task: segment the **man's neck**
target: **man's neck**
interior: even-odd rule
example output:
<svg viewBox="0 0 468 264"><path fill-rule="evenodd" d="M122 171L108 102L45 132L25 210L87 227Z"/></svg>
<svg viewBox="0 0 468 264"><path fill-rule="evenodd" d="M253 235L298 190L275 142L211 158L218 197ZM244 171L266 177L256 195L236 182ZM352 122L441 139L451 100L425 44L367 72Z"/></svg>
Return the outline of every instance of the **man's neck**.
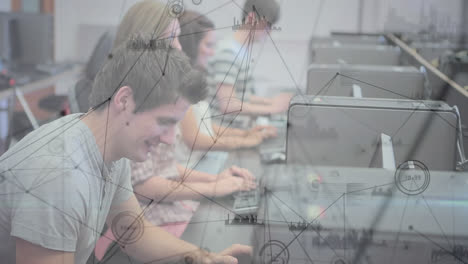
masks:
<svg viewBox="0 0 468 264"><path fill-rule="evenodd" d="M105 109L101 111L94 111L87 114L81 119L89 128L93 135L99 150L103 158L105 164L109 164L116 160L120 159L115 151L113 140L113 132L112 128L107 121L112 120L107 117L107 110Z"/></svg>

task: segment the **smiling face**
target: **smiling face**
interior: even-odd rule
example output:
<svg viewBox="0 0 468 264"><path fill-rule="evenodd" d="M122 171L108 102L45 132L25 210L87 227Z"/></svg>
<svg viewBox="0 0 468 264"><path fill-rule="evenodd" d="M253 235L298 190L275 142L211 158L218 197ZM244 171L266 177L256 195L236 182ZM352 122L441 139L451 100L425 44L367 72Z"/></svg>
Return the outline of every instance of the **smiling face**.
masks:
<svg viewBox="0 0 468 264"><path fill-rule="evenodd" d="M205 33L203 38L201 40L198 47L198 51L197 64L202 67L206 69L208 60L210 57L214 55L215 51L215 36L214 32L210 30Z"/></svg>
<svg viewBox="0 0 468 264"><path fill-rule="evenodd" d="M173 144L175 139L175 126L184 116L190 105L189 101L179 97L176 102L162 105L158 107L141 112L134 113L135 105L133 99L127 98L125 107L123 107L119 119L121 123L120 129L114 137L118 142L118 146L116 151L120 153L119 157L124 157L134 161L140 162L145 161L149 152L160 143Z"/></svg>
<svg viewBox="0 0 468 264"><path fill-rule="evenodd" d="M174 144L175 136L175 126L183 117L190 106L189 102L183 99L178 99L175 104L166 104L148 111L136 113L130 125L129 138L128 143L132 143L128 147L125 157L140 162L146 160L148 152L149 152L160 143L170 144Z"/></svg>

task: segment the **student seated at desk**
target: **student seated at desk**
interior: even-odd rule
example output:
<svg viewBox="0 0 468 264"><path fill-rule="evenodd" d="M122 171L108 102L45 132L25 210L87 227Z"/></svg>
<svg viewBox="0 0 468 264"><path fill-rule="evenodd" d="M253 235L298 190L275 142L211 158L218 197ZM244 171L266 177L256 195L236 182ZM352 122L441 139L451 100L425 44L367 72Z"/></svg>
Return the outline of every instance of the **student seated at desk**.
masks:
<svg viewBox="0 0 468 264"><path fill-rule="evenodd" d="M93 86L91 104L96 106L95 110L84 114L69 115L45 125L32 132L0 157L0 191L3 195L0 210L0 257L4 263L16 263L20 264L71 263L81 264L86 262L105 223L113 227L115 232L120 233L119 242L128 254L145 263L160 259L177 262L189 257L195 259L202 258L202 262L236 263L235 259L229 255L249 251L248 247L234 246L219 254L206 252L191 244L177 238L141 218L142 211L135 197L130 181L130 169L128 159L144 162L151 147L162 141L174 139L174 124L182 118L189 105L198 101L202 90L197 94L187 89L190 80L178 77L189 75L196 76L200 74L192 68L183 53L174 49L169 52L162 50L151 51L151 56L140 56L139 52L120 46L112 52L113 57L98 74ZM127 234L120 232L129 228L145 228L137 240L124 244L131 239L131 232ZM154 78L163 80L152 95L148 92L154 88ZM167 66L164 77L159 64L165 60ZM121 218L128 215L137 216L134 218ZM136 218L141 226L134 225Z"/></svg>
<svg viewBox="0 0 468 264"><path fill-rule="evenodd" d="M271 126L257 126L249 130L237 129L218 125L212 121L208 100L212 98L208 98L190 107L180 124L181 134L182 138L176 142L177 158L180 162L187 162L189 154L191 160L196 162L202 157L206 150L227 150L252 147L258 145L265 139L272 137L276 135L276 128ZM179 39L182 49L190 58L192 65L200 69L205 70L209 59L214 53L215 46L214 25L210 20L203 15L196 12L187 10L179 18L180 27L181 31Z"/></svg>
<svg viewBox="0 0 468 264"><path fill-rule="evenodd" d="M292 94L282 94L272 97L260 97L253 94L254 88L254 79L252 75L252 66L250 59L253 43L258 43L268 40L272 24L278 20L279 16L279 6L275 0L247 0L242 9L242 25L234 25L235 32L224 39L218 42L214 57L208 62L208 78L209 98L214 98L214 103L210 106L218 111L217 115L223 116L224 120L228 122L235 116L239 114L260 115L265 115L281 113L287 111Z"/></svg>
<svg viewBox="0 0 468 264"><path fill-rule="evenodd" d="M211 197L228 195L239 191L250 190L256 187L253 177L247 170L236 167L231 167L216 175L188 169L176 163L173 157L174 149L174 139L170 140L166 138L163 144L151 147L145 162L132 162L131 166L132 182L141 206L146 209L144 215L152 224L161 226L167 231L177 236L181 235L198 205L198 202L190 201L192 199L199 199L203 196ZM128 41L135 41L139 46L129 46L133 48L145 48L144 43L140 42L140 36L150 36L157 43L167 43L170 47L154 45L151 49L160 49L170 53L172 49L181 49L178 37L180 30L178 21L165 13L165 5L156 1L144 1L136 4L127 12L119 26L114 43L115 48L123 45L128 46ZM100 238L95 250L95 254L98 260L102 259L109 245L115 240L112 230L109 229L104 236ZM203 92L206 83L203 75L180 75L180 79L189 80L193 86L186 88L195 94ZM146 208L150 199L154 200L150 207Z"/></svg>

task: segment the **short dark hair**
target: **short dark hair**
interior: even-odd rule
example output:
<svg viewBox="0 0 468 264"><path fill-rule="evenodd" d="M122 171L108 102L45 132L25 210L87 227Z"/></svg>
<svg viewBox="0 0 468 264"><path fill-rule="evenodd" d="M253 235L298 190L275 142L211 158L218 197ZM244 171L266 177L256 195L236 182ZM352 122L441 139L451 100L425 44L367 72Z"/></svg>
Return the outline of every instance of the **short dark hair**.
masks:
<svg viewBox="0 0 468 264"><path fill-rule="evenodd" d="M254 12L260 18L265 17L269 23L274 24L279 20L280 14L280 7L278 3L274 0L247 0L244 5L242 15L242 20L245 20L249 13ZM255 6L255 11L254 9Z"/></svg>
<svg viewBox="0 0 468 264"><path fill-rule="evenodd" d="M166 104L175 102L178 97L186 98L192 104L204 99L207 93L206 82L204 74L200 71L195 69L191 66L188 58L183 52L173 48L165 49L153 49L137 50L130 48L126 45L121 45L113 50L112 56L96 76L90 96L90 104L96 109L103 109L98 106L107 104L118 89L124 86L128 86L132 88L133 96L136 106L136 112L148 110Z"/></svg>
<svg viewBox="0 0 468 264"><path fill-rule="evenodd" d="M181 32L179 37L179 41L182 47L182 50L187 54L191 61L193 66L195 65L198 57L198 49L200 42L203 38L205 36L205 32L210 29L214 29L214 24L208 18L201 14L196 12L187 10L179 17L179 21L180 27Z"/></svg>

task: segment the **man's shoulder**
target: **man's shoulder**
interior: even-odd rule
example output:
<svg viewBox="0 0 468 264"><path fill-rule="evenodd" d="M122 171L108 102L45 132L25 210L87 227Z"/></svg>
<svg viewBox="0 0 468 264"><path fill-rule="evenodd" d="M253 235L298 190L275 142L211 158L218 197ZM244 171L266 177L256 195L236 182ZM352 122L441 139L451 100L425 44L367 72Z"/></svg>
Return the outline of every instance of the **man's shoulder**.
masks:
<svg viewBox="0 0 468 264"><path fill-rule="evenodd" d="M83 125L78 115L71 115L53 121L42 126L28 134L5 153L0 158L3 164L14 164L17 166L23 163L27 160L34 159L45 159L49 160L53 157L65 159L69 156L73 154L73 150L68 148L77 147L82 143L85 133L83 133Z"/></svg>
<svg viewBox="0 0 468 264"><path fill-rule="evenodd" d="M84 179L81 177L72 178L88 173L92 173L86 161L87 156L84 142L85 138L79 130L82 129L76 122L80 122L76 115L65 118L61 118L52 122L42 126L29 134L0 157L1 162L0 166L2 171L7 171L15 178L22 182L27 186L38 182L47 181L53 182L59 175L62 181L65 180L77 184ZM74 177L62 177L68 175Z"/></svg>

